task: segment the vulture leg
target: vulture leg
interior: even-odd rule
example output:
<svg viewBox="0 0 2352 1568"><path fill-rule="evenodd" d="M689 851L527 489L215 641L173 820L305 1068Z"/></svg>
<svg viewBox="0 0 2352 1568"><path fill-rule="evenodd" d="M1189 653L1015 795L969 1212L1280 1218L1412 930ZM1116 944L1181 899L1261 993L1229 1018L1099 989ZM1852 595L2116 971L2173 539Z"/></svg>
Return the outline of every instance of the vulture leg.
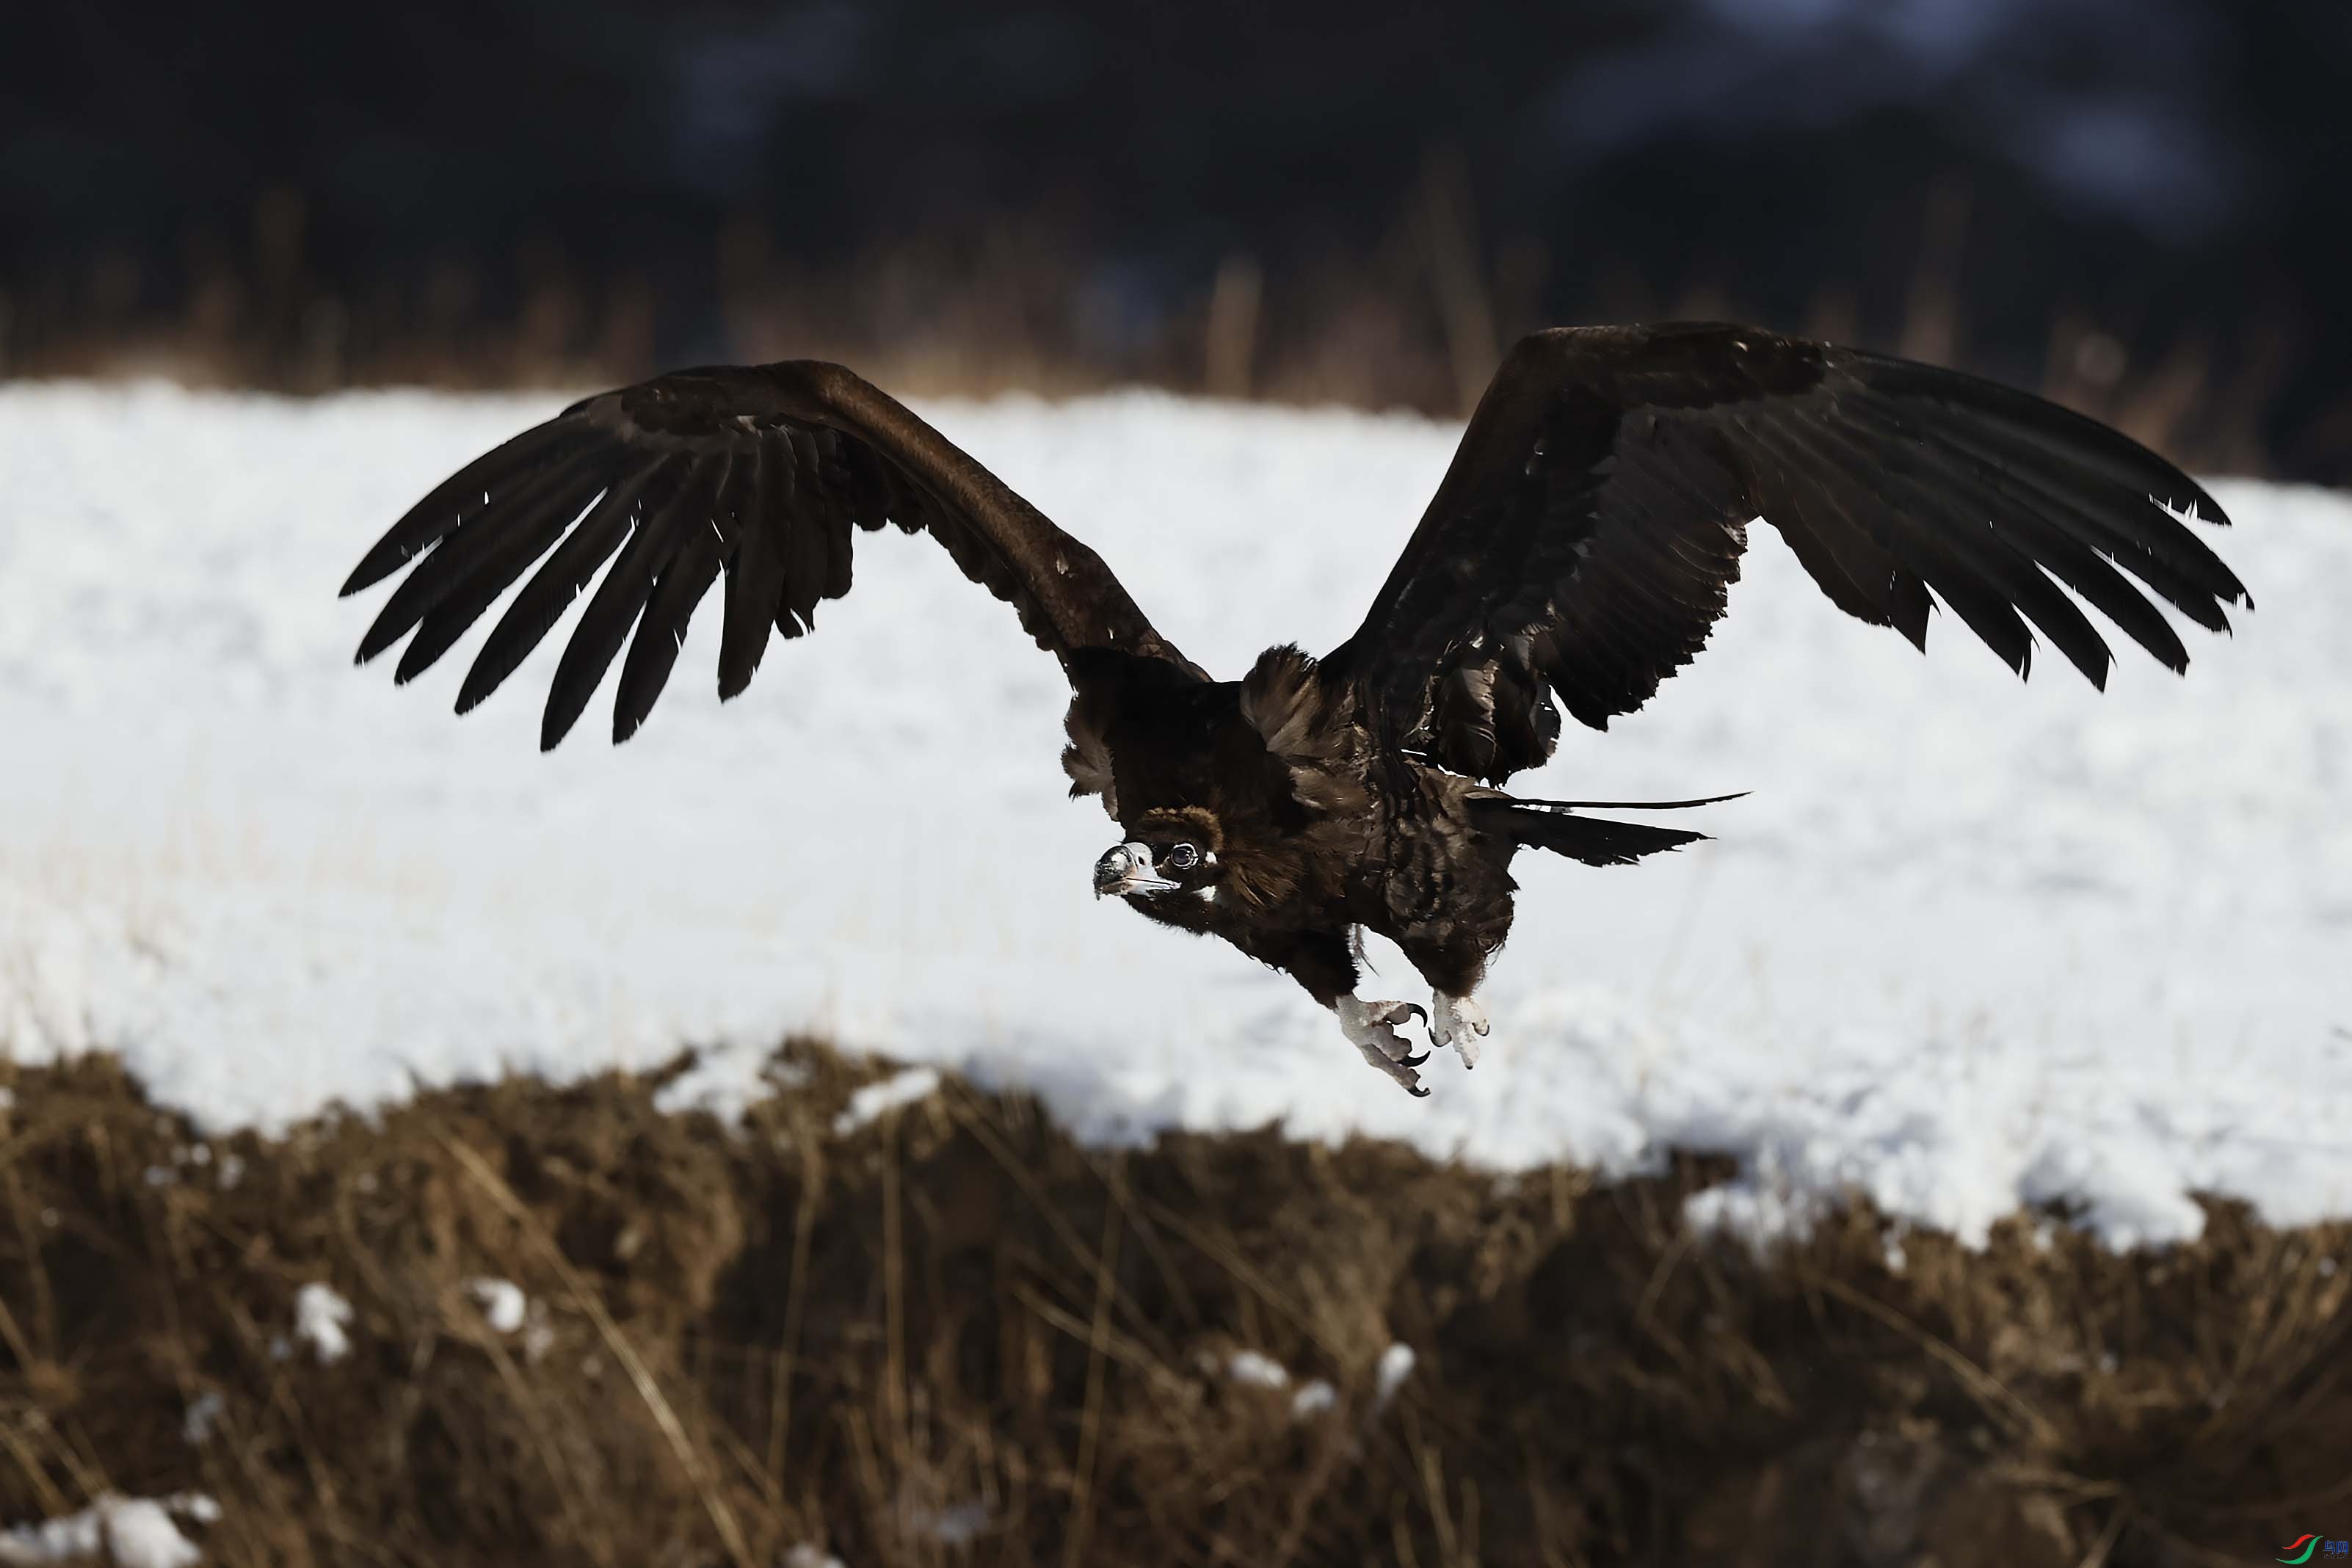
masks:
<svg viewBox="0 0 2352 1568"><path fill-rule="evenodd" d="M1254 958L1292 975L1318 1004L1333 1011L1344 1034L1369 1064L1417 1097L1428 1096L1414 1069L1426 1058L1426 1052L1417 1055L1394 1026L1425 1012L1418 1005L1398 1001L1362 1001L1352 994L1360 974L1347 933L1335 931L1273 931L1220 929L1220 934Z"/></svg>
<svg viewBox="0 0 2352 1568"><path fill-rule="evenodd" d="M1439 1047L1451 1047L1457 1051L1465 1068L1475 1068L1481 1053L1481 1040L1489 1033L1489 1022L1483 1009L1470 994L1453 995L1438 989L1433 993L1429 1028L1432 1039Z"/></svg>
<svg viewBox="0 0 2352 1568"><path fill-rule="evenodd" d="M1475 1068L1481 1054L1481 1041L1489 1032L1489 1021L1473 995L1483 981L1489 953L1507 932L1510 912L1507 900L1499 908L1499 923L1470 931L1453 929L1441 933L1408 932L1399 939L1407 958L1433 987L1429 1024L1430 1039L1439 1047L1450 1047L1457 1051L1465 1068Z"/></svg>

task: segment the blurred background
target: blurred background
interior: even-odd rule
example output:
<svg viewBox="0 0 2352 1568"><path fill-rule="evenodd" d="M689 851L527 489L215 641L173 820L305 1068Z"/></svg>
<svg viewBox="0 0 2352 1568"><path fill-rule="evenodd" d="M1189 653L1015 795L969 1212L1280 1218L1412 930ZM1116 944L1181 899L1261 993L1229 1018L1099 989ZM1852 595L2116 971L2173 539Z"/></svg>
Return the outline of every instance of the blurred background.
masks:
<svg viewBox="0 0 2352 1568"><path fill-rule="evenodd" d="M2329 0L1608 0L1422 8L1291 0L1120 5L494 0L341 8L274 0L211 8L114 2L16 9L0 60L0 374L144 374L302 392L389 381L456 385L606 383L685 362L825 354L908 393L1064 392L1138 381L1227 395L1463 411L1512 335L1536 324L1727 314L1960 364L2061 395L2206 468L2352 479L2352 317L2340 301L2352 237L2352 6Z"/></svg>

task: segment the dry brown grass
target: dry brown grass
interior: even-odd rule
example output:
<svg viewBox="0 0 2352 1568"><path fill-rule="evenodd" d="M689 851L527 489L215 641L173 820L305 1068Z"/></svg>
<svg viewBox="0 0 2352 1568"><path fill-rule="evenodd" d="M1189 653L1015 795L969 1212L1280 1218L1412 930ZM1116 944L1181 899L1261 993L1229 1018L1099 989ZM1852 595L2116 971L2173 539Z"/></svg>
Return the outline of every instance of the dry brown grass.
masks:
<svg viewBox="0 0 2352 1568"><path fill-rule="evenodd" d="M1608 1184L1563 1167L1502 1180L1366 1142L1327 1149L1262 1134L1166 1138L1147 1151L1082 1150L1022 1099L963 1086L841 1135L833 1118L874 1068L794 1045L808 1081L757 1108L740 1133L653 1109L654 1082L610 1077L560 1089L524 1080L428 1095L381 1119L311 1124L282 1141L199 1138L103 1061L0 1072L16 1097L0 1125L0 1524L58 1514L101 1492L209 1491L223 1505L207 1559L230 1563L777 1563L808 1542L850 1563L1533 1563L2168 1564L2264 1559L2294 1534L2352 1522L2352 1317L2346 1227L2274 1232L2219 1204L2198 1246L2115 1257L2062 1226L2013 1221L1979 1254L1915 1233L1891 1272L1885 1223L1859 1205L1769 1259L1688 1232L1681 1199L1725 1174L1720 1162L1685 1158L1655 1178ZM356 1307L351 1357L330 1366L286 1340L300 1286L326 1281ZM1251 1387L1217 1370L1244 1347L1337 1388L1329 1411L1296 1417L1290 1392ZM467 1284L509 1278L537 1303L524 1333L494 1332ZM1400 1340L1419 1360L1392 1405L1376 1406L1375 1364ZM184 1438L184 1412L206 1394L220 1402L209 1441Z"/></svg>

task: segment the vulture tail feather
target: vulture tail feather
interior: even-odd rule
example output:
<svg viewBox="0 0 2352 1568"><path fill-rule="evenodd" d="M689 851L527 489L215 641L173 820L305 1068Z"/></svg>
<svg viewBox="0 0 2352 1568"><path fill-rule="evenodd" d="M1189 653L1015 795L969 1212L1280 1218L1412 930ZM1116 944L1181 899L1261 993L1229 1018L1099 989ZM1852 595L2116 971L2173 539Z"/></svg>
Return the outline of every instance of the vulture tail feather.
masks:
<svg viewBox="0 0 2352 1568"><path fill-rule="evenodd" d="M1672 801L1563 801L1510 797L1510 804L1549 810L1609 809L1664 810L1697 807L1744 798L1748 792L1742 791L1717 796Z"/></svg>
<svg viewBox="0 0 2352 1568"><path fill-rule="evenodd" d="M1706 834L1582 816L1500 796L1475 799L1468 803L1472 826L1484 836L1502 837L1520 847L1543 848L1593 866L1630 865L1647 856L1706 839Z"/></svg>

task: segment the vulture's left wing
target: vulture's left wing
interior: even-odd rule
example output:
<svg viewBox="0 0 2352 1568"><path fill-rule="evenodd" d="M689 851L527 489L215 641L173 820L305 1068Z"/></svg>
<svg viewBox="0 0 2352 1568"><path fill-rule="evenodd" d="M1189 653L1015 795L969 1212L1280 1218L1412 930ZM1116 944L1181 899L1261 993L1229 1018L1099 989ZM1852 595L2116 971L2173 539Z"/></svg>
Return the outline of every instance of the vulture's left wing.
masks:
<svg viewBox="0 0 2352 1568"><path fill-rule="evenodd" d="M1430 752L1451 770L1496 782L1549 756L1559 727L1547 688L1592 727L1638 708L1703 646L1738 574L1748 521L1759 516L1779 530L1815 581L1840 608L1924 644L1932 599L1939 599L2020 674L2029 669L2035 629L2102 687L2110 649L2062 584L2172 669L2185 668L2189 654L2163 616L2125 574L2200 625L2226 631L2223 603L2249 603L2243 585L2179 517L2227 522L2209 494L2164 460L2105 426L2025 394L1958 373L1727 324L1546 331L1515 346L1479 405L1441 487L1359 630L1322 663L1323 679L1350 681L1384 742Z"/></svg>
<svg viewBox="0 0 2352 1568"><path fill-rule="evenodd" d="M414 563L359 646L363 662L415 631L396 668L403 682L432 665L518 579L546 557L488 637L462 685L457 710L466 712L509 676L609 558L611 563L559 660L542 723L542 747L552 747L578 719L605 670L628 644L616 694L613 738L623 742L641 724L667 679L695 606L725 574L718 690L724 700L748 685L774 627L789 638L811 628L817 603L849 592L855 529L877 530L887 521L935 537L969 577L1015 605L1024 628L1066 667L1083 648L1117 649L1200 675L1159 635L1102 561L903 405L837 364L793 363L684 371L584 400L476 460L429 493L368 552L341 590L349 595Z"/></svg>

